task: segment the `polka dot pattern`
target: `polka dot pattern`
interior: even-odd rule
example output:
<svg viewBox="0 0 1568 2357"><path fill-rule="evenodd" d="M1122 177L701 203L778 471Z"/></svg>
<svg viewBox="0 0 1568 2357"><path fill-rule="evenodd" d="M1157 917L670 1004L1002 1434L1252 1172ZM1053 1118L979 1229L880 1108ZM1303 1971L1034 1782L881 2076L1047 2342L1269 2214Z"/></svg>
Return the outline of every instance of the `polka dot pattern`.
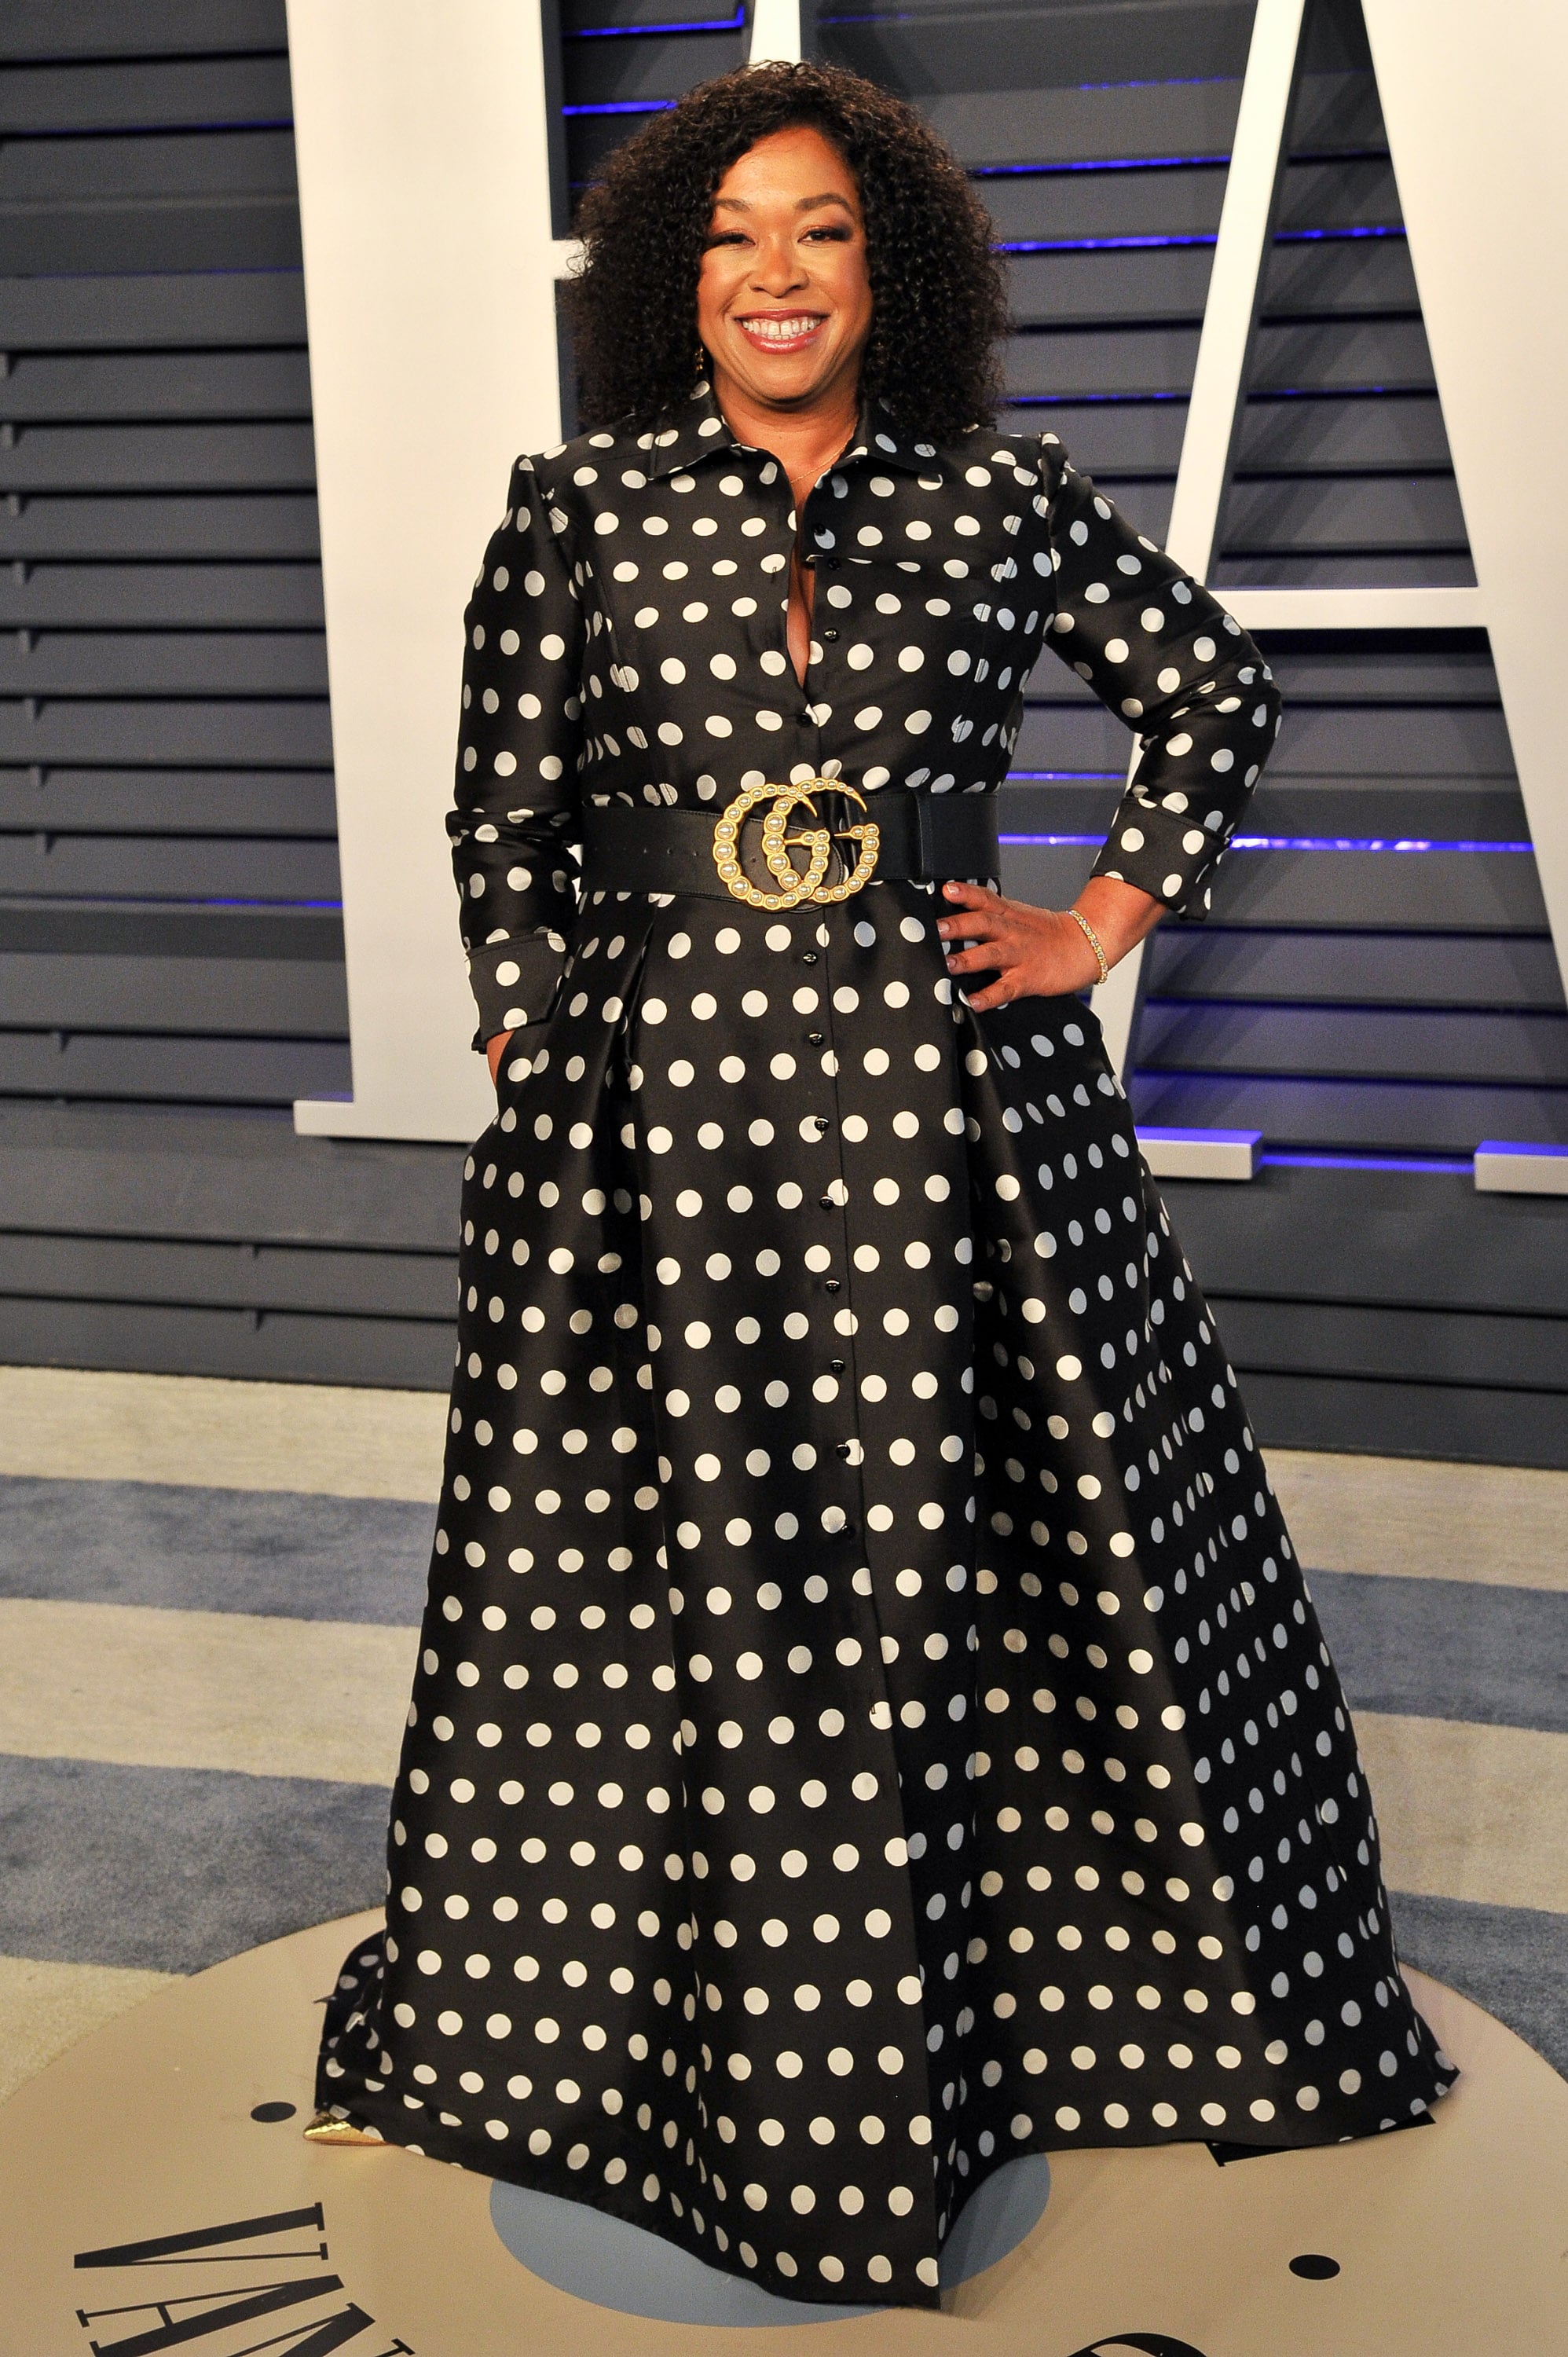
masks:
<svg viewBox="0 0 1568 2357"><path fill-rule="evenodd" d="M553 867L573 823L564 799L504 823L490 784L483 821L461 820L457 865L539 926L541 999L502 1067L497 1113L466 1169L457 1363L428 1607L392 1823L386 1937L350 1958L329 2007L320 2099L416 2150L600 2205L784 2294L935 2306L941 2240L977 2181L1025 2150L1199 2138L1297 2146L1373 2133L1419 2117L1452 2078L1399 1979L1367 1794L1344 1702L1222 1350L1147 1175L1093 1019L1076 1000L1022 1001L978 1018L946 976L927 889L888 881L839 906L770 915L713 900L590 892L577 909ZM508 693L554 734L464 726L475 768L660 779L655 716L702 709L748 729L773 687L745 628L694 638L660 569L710 516L715 554L773 514L759 454L735 450L699 417L652 448L592 436L531 471L525 540L575 588L544 609ZM887 783L911 784L908 716L925 708L943 735L995 709L993 614L904 622L897 567L819 576L816 634L855 608L839 643L855 690L819 725L846 770L861 722ZM1028 472L1082 521L1050 451L982 435L972 458L869 447L817 489L804 522L850 549L928 522L927 590L963 543L988 579L1052 529L1015 479ZM650 682L639 754L603 710L612 661ZM670 764L670 799L729 791L707 739ZM524 637L529 557L511 559L485 630ZM716 610L714 561L685 555L678 597ZM597 602L610 557L657 624ZM491 970L501 993L531 987L516 931ZM1112 640L1132 652L1139 619L1118 590ZM1085 582L1116 579L1117 524ZM754 597L740 572L720 576L726 612ZM1182 731L1218 744L1189 690ZM1150 568L1136 594L1168 597L1171 570ZM964 784L1005 766L997 738Z"/></svg>
<svg viewBox="0 0 1568 2357"><path fill-rule="evenodd" d="M574 841L584 803L724 804L747 781L838 774L865 791L988 792L1004 778L1020 726L1025 683L1045 642L1139 736L1139 762L1095 872L1122 877L1188 916L1207 911L1215 864L1250 794L1279 726L1279 694L1256 649L1217 602L1127 522L1070 463L1059 441L978 431L954 449L903 441L875 412L796 520L787 477L768 454L735 444L705 389L679 422L656 434L601 433L515 468L507 516L491 541L469 605L456 808L448 821L482 1038L538 1019L549 1006L575 920ZM784 646L788 571L798 525L817 581L805 687L797 684Z"/></svg>

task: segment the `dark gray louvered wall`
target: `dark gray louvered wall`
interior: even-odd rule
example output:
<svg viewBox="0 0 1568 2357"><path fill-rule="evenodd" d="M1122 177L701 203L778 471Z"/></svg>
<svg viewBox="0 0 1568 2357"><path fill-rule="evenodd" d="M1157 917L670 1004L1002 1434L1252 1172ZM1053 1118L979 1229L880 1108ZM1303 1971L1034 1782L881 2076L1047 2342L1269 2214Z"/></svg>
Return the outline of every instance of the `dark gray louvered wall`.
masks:
<svg viewBox="0 0 1568 2357"><path fill-rule="evenodd" d="M1480 1137L1568 1138L1568 1026L1531 856L1525 851L1325 849L1326 842L1529 843L1485 637L1424 633L1269 638L1289 706L1288 726L1245 829L1260 847L1232 853L1208 926L1167 925L1152 945L1131 1091L1145 1122L1262 1129L1270 1153L1250 1188L1167 1182L1165 1190L1272 1440L1568 1462L1568 1222L1562 1203L1477 1196L1467 1157ZM837 11L828 0L818 18L822 51L914 97L971 165L1011 255L1017 328L1008 363L1015 424L1059 431L1074 455L1152 533L1167 522L1252 13L1250 5L936 5L926 0ZM1298 102L1216 582L1273 586L1454 584L1474 580L1359 9L1325 0L1309 13ZM1128 752L1126 735L1048 655L1032 682L1006 822L1017 834L1097 837L1115 807ZM1017 886L1054 899L1070 892L1093 854L1059 844L1015 850Z"/></svg>
<svg viewBox="0 0 1568 2357"><path fill-rule="evenodd" d="M1541 1462L1568 1462L1568 1294L1561 1205L1484 1198L1443 1160L1555 1104L1562 1005L1529 856L1256 850L1232 858L1219 923L1165 931L1155 944L1134 1085L1144 1118L1259 1125L1280 1154L1250 1189L1173 1183L1165 1189L1272 1439ZM453 1156L294 1139L283 1105L324 1082L309 1055L341 1055L341 975L328 887L255 881L328 849L324 770L290 738L231 732L225 758L159 752L151 705L248 701L307 726L315 610L201 604L206 634L253 637L244 674L170 673L109 664L78 674L91 700L148 707L136 757L93 762L121 836L163 834L158 907L40 894L37 869L0 902L0 922L45 929L0 936L0 1027L51 1038L131 990L94 961L134 958L136 1019L115 1036L162 1042L170 1071L217 1037L259 1041L282 1077L274 1096L29 1088L1 1107L0 1355L439 1383L447 1361ZM1051 425L1147 530L1163 531L1168 511L1251 17L1251 0L933 5L822 10L819 49L914 96L976 172L1009 247L1018 324L1008 360L1018 426ZM1270 582L1466 580L1467 554L1402 239L1316 233L1398 227L1398 210L1355 22L1336 8L1315 24L1219 577ZM128 98L119 120L146 143L143 177L91 223L76 193L92 317L116 319L124 356L156 350L139 288L182 277L216 353L301 353L295 248L256 264L220 224L295 237L291 176L258 184L263 139L287 158L282 6L168 7L114 8L19 5L0 36L61 171L91 124L69 93L145 72L208 82L197 113L169 119ZM1523 840L1525 830L1483 641L1412 640L1272 644L1293 705L1291 728L1251 828L1262 835ZM562 0L560 227L585 177L651 110L743 54L736 11L655 0ZM1021 834L1094 835L1115 805L1128 742L1053 660L1034 681L1007 824ZM188 210L215 242L146 264L107 258L121 227L177 210L156 148L194 124L231 165ZM174 487L108 477L70 486L80 496L220 495L252 504L308 494L308 479L218 473ZM5 304L50 301L44 208L9 223ZM192 414L186 427L307 430L308 404ZM1090 854L1060 846L1017 853L1021 882L1069 890ZM176 856L221 836L240 884L173 883ZM231 594L280 558L231 545L213 566ZM191 633L181 607L113 620L115 632ZM285 102L263 120L243 73L266 70ZM37 793L31 761L9 751L8 793ZM220 830L215 807L245 813L246 829ZM258 330L263 281L280 309Z"/></svg>
<svg viewBox="0 0 1568 2357"><path fill-rule="evenodd" d="M13 0L0 16L0 1359L436 1383L449 1365L456 1159L450 1151L338 1146L293 1136L292 1099L348 1085L349 1061L306 352L283 0Z"/></svg>

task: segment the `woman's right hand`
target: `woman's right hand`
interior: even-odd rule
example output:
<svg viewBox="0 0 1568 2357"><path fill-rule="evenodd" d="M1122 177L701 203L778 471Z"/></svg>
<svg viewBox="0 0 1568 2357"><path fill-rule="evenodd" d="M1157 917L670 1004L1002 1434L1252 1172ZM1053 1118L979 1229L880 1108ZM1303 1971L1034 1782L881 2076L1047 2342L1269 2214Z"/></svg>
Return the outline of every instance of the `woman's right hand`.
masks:
<svg viewBox="0 0 1568 2357"><path fill-rule="evenodd" d="M509 1030L493 1035L486 1043L486 1049L492 1082L499 1084L499 1072L501 1061L507 1053L514 1034Z"/></svg>

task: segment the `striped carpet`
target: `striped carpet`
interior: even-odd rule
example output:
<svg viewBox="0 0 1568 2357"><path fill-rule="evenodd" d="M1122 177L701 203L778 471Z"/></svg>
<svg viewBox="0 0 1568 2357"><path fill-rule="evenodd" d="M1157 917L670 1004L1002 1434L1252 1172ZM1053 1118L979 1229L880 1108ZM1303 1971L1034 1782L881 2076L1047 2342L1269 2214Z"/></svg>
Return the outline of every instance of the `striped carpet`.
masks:
<svg viewBox="0 0 1568 2357"><path fill-rule="evenodd" d="M385 1807L410 1682L441 1446L444 1402L432 1395L0 1367L0 2095L160 1983L281 1934L379 1901ZM1476 1998L1568 2073L1568 1474L1278 1452L1271 1462L1353 1705L1379 1809L1405 1958Z"/></svg>

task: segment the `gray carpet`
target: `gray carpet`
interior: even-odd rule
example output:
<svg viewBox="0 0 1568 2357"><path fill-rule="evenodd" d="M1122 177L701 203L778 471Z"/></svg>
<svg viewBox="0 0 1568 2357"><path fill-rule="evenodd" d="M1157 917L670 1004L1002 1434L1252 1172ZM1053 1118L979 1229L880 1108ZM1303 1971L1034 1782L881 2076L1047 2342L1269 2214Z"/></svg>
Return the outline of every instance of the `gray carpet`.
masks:
<svg viewBox="0 0 1568 2357"><path fill-rule="evenodd" d="M1326 1635L1350 1701L1356 1708L1568 1732L1568 1594L1456 1581L1315 1572L1308 1577Z"/></svg>
<svg viewBox="0 0 1568 2357"><path fill-rule="evenodd" d="M435 1522L435 1508L422 1504L132 1482L0 1477L0 1595L415 1626L421 1616Z"/></svg>
<svg viewBox="0 0 1568 2357"><path fill-rule="evenodd" d="M0 1953L192 1973L274 1937L374 1904L383 1899L388 1795L377 1787L209 1771L0 1756Z"/></svg>
<svg viewBox="0 0 1568 2357"><path fill-rule="evenodd" d="M1552 1913L1484 1906L1453 1900L1394 1892L1391 1897L1402 1958L1474 2000L1516 2032L1568 2077L1568 1918Z"/></svg>

